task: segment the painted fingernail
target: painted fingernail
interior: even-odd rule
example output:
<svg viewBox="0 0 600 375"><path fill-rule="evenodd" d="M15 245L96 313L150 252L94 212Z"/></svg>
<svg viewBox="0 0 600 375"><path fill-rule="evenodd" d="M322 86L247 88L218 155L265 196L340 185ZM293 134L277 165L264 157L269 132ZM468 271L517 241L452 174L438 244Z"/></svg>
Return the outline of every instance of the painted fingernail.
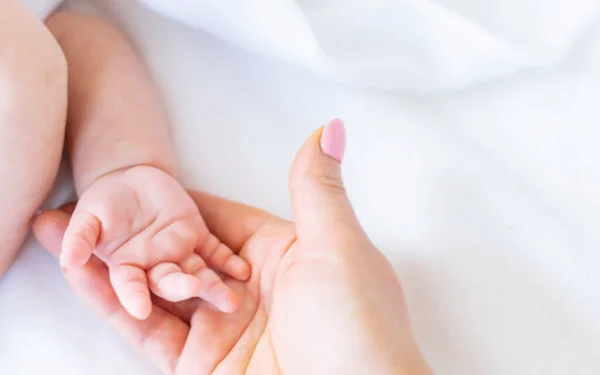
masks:
<svg viewBox="0 0 600 375"><path fill-rule="evenodd" d="M336 119L330 122L324 129L321 136L321 148L324 154L325 154L341 163L344 156L346 145L345 127L343 121Z"/></svg>

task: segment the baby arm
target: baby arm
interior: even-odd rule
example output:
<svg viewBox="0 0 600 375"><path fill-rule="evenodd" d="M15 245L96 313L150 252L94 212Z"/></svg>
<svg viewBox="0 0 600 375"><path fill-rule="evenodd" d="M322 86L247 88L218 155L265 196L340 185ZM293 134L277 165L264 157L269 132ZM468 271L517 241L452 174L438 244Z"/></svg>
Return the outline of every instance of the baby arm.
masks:
<svg viewBox="0 0 600 375"><path fill-rule="evenodd" d="M53 37L35 14L31 12L21 0L0 0L0 278L5 272L25 240L33 215L47 197L53 184L59 167L63 146L67 97L67 68L63 54Z"/></svg>
<svg viewBox="0 0 600 375"><path fill-rule="evenodd" d="M50 27L64 51L69 67L69 103L66 146L71 160L77 192L80 199L64 238L61 261L66 268L86 263L93 250L109 267L113 287L123 306L135 317L143 319L150 315L151 303L149 290L160 297L175 302L199 296L225 311L233 311L237 306L236 296L208 266L242 280L249 278L249 266L210 233L192 200L174 178L177 168L166 116L156 89L144 67L127 41L114 29L103 22L83 15L63 13L54 17Z"/></svg>
<svg viewBox="0 0 600 375"><path fill-rule="evenodd" d="M172 175L176 175L176 161L170 138L167 119L158 93L144 67L127 41L117 30L97 19L78 14L62 12L54 17L47 23L64 51L69 67L69 100L66 144L73 170L78 195L82 194L97 178L112 172L140 165L152 166Z"/></svg>

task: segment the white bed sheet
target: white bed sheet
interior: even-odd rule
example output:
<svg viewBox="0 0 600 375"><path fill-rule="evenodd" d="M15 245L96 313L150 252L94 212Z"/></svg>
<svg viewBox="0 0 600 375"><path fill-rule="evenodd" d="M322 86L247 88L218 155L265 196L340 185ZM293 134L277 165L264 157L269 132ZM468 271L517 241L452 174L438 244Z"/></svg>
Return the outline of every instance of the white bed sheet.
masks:
<svg viewBox="0 0 600 375"><path fill-rule="evenodd" d="M392 260L404 284L419 341L438 374L468 375L543 374L600 374L600 302L599 254L600 168L600 28L596 27L555 71L531 71L493 84L438 96L414 97L362 91L330 83L264 57L248 54L165 19L126 1L113 9L149 63L170 107L178 149L188 185L263 207L288 218L290 214L286 177L294 154L309 132L332 117L342 117L348 125L349 148L344 167L346 182L359 215L370 235ZM0 283L0 374L152 374L156 373L74 297L63 280L56 263L31 239L14 267ZM66 200L70 193L68 175L64 170L50 205Z"/></svg>

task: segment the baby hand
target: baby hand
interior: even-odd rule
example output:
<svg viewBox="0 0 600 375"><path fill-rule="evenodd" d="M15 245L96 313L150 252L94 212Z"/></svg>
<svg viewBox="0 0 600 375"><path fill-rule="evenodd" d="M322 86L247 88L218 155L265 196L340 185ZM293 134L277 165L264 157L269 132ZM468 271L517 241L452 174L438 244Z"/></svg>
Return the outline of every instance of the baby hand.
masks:
<svg viewBox="0 0 600 375"><path fill-rule="evenodd" d="M210 233L193 201L182 187L173 177L158 169L146 166L137 166L111 173L98 179L82 195L77 205L64 237L60 259L63 267L83 266L93 253L108 265L111 284L122 305L132 316L143 320L149 316L152 307L150 292L168 301L177 302L199 296L225 312L232 312L236 310L238 302L234 293L209 267L243 281L249 278L250 266Z"/></svg>

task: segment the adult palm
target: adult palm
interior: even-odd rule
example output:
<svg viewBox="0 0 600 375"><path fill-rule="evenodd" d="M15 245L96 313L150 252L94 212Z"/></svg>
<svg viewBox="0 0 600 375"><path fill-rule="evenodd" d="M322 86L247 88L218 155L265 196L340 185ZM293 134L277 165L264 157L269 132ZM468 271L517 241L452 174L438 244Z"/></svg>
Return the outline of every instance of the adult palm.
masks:
<svg viewBox="0 0 600 375"><path fill-rule="evenodd" d="M166 374L222 374L226 375L251 374L429 374L412 334L400 285L388 262L367 238L356 219L344 192L338 162L322 153L319 147L320 130L310 138L300 152L292 169L291 186L296 224L279 219L261 210L197 192L190 192L213 233L250 263L253 272L250 280L244 283L231 279L226 280L240 298L240 308L233 314L221 313L204 302L195 300L174 304L155 298L152 315L145 322L134 319L122 308L110 285L106 267L96 258L82 268L64 270L65 276L74 291L145 356ZM69 217L69 207L62 210L44 213L35 221L34 228L39 241L57 256Z"/></svg>

